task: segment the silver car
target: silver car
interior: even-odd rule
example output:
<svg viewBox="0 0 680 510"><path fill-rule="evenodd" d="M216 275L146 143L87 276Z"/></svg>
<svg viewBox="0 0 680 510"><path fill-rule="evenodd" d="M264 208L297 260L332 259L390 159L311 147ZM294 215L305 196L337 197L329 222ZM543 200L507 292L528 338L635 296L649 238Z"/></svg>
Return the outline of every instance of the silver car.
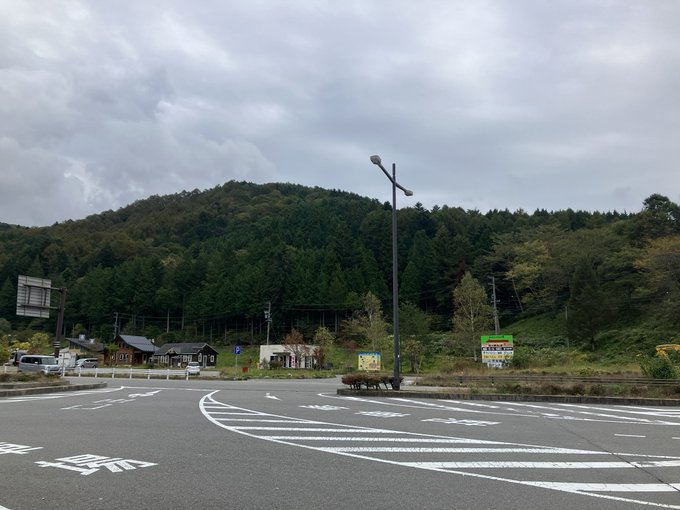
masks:
<svg viewBox="0 0 680 510"><path fill-rule="evenodd" d="M62 371L62 367L58 365L55 357L47 355L23 355L20 359L17 368L17 372L26 372L50 374L60 374Z"/></svg>
<svg viewBox="0 0 680 510"><path fill-rule="evenodd" d="M192 375L200 375L200 366L198 362L189 362L186 367L185 371L187 376Z"/></svg>
<svg viewBox="0 0 680 510"><path fill-rule="evenodd" d="M96 358L81 358L76 361L76 368L96 368L98 363L98 359Z"/></svg>

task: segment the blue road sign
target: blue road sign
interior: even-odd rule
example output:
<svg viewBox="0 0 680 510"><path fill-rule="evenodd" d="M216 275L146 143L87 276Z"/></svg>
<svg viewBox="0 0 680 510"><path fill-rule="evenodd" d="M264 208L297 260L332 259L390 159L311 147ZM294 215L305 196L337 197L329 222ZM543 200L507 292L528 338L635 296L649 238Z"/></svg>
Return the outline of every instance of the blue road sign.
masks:
<svg viewBox="0 0 680 510"><path fill-rule="evenodd" d="M241 351L241 349L239 345L236 345L234 348L234 352L236 355L240 355Z"/></svg>

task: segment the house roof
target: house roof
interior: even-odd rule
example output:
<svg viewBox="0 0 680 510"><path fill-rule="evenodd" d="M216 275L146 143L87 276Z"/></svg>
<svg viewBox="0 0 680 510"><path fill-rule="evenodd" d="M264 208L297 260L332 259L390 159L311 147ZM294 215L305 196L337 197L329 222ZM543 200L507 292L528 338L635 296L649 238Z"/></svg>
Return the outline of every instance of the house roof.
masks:
<svg viewBox="0 0 680 510"><path fill-rule="evenodd" d="M67 338L68 342L77 346L84 350L92 352L102 352L104 348L104 345L91 339Z"/></svg>
<svg viewBox="0 0 680 510"><path fill-rule="evenodd" d="M156 351L156 347L152 344L150 340L145 337L141 336L125 335L119 335L119 338L124 342L130 346L140 351L145 352L149 352L153 353Z"/></svg>
<svg viewBox="0 0 680 510"><path fill-rule="evenodd" d="M217 352L213 347L206 343L166 343L158 348L154 355L159 356L171 354L179 355L194 354L203 351L207 348L217 354Z"/></svg>

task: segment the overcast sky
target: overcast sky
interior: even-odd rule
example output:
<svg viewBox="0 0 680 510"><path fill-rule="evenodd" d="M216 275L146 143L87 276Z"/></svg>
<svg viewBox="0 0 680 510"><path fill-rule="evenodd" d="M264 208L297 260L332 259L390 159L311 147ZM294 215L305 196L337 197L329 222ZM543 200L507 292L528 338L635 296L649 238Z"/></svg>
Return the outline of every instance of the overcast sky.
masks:
<svg viewBox="0 0 680 510"><path fill-rule="evenodd" d="M395 161L398 181L415 192L413 197L398 197L398 206L458 206L485 212L489 209L639 211L645 198L658 192L680 203L680 2L675 0L326 0L115 0L1 0L0 5L0 222L37 227L121 207L145 197L213 187L227 181L286 182L349 191L384 201L392 200L390 183L368 157L380 153L387 168Z"/></svg>

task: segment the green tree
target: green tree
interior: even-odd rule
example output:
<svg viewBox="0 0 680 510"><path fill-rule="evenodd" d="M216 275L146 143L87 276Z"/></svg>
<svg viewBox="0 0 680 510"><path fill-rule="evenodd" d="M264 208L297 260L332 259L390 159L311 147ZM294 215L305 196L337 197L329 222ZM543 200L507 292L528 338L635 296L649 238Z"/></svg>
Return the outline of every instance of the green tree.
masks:
<svg viewBox="0 0 680 510"><path fill-rule="evenodd" d="M493 328L493 311L484 287L467 271L453 293L454 308L453 325L453 334L456 341L470 351L476 361L478 357L478 352L481 348L480 339L481 335Z"/></svg>
<svg viewBox="0 0 680 510"><path fill-rule="evenodd" d="M403 342L402 350L410 365L412 373L418 373L419 371L421 362L425 353L425 349L422 343L418 340L416 338L410 337Z"/></svg>
<svg viewBox="0 0 680 510"><path fill-rule="evenodd" d="M51 347L50 337L45 333L39 332L32 335L29 341L30 345L29 352L32 353L44 353L49 351Z"/></svg>
<svg viewBox="0 0 680 510"><path fill-rule="evenodd" d="M605 296L601 289L597 274L589 257L583 256L575 268L570 287L570 296L568 308L567 330L570 338L588 344L594 351L596 346L595 339L597 333L607 321L608 309Z"/></svg>
<svg viewBox="0 0 680 510"><path fill-rule="evenodd" d="M676 325L680 324L680 234L654 240L644 249L636 262L636 267L641 271L643 276L640 280L637 291L642 302L647 303L651 314L668 323Z"/></svg>
<svg viewBox="0 0 680 510"><path fill-rule="evenodd" d="M6 278L0 290L0 317L3 317L7 319L14 316L16 312L16 308L17 292L10 279L11 278Z"/></svg>
<svg viewBox="0 0 680 510"><path fill-rule="evenodd" d="M346 329L349 336L355 336L367 341L373 351L377 351L387 349L387 338L388 325L383 316L382 307L378 298L369 291L363 297L360 310L355 310L352 318L346 325Z"/></svg>

